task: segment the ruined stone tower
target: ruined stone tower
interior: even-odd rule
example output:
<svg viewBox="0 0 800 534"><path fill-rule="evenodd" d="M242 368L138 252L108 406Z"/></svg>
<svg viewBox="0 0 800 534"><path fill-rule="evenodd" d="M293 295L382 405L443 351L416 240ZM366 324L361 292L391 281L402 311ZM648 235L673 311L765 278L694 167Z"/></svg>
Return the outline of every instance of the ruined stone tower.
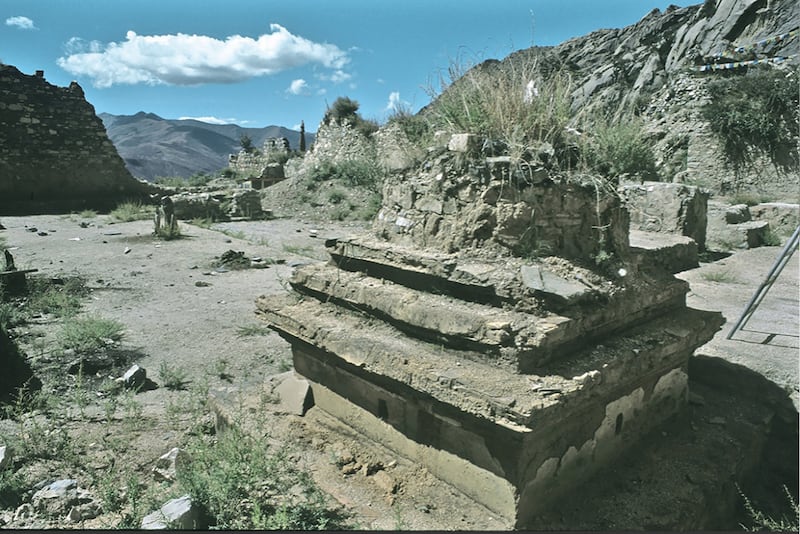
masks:
<svg viewBox="0 0 800 534"><path fill-rule="evenodd" d="M13 66L0 64L0 179L0 213L10 213L109 207L121 200L144 197L149 189L130 175L116 149L109 139L101 120L95 113L94 107L86 101L82 88L74 81L67 88L54 86L45 80L43 71L37 71L35 76L23 74Z"/></svg>
<svg viewBox="0 0 800 534"><path fill-rule="evenodd" d="M384 186L382 208L369 235L328 240L329 262L298 267L291 280L294 295L258 298L257 311L292 347L295 371L311 381L315 405L370 438L427 467L429 471L518 526L529 525L541 509L616 459L644 434L685 406L688 394L687 360L696 348L711 339L723 322L720 314L686 308L687 284L659 268L636 264L628 248L628 216L611 187L599 180L582 183L551 177L543 166L514 164L508 156L482 156L480 138L458 134L441 147L416 172L392 178Z"/></svg>

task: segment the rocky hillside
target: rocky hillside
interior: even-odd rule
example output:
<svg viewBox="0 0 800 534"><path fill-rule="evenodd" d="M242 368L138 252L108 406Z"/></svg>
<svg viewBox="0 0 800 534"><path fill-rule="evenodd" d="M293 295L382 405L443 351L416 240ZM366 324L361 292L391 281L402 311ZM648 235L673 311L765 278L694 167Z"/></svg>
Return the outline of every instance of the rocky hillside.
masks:
<svg viewBox="0 0 800 534"><path fill-rule="evenodd" d="M544 76L557 72L569 80L571 112L596 112L607 115L630 109L644 120L647 143L653 149L659 179L700 185L722 194L745 188L778 198L795 195L798 175L797 129L784 122L781 133L782 154L757 159L746 167L732 168L704 110L720 87L715 81L733 81L767 64L785 74L783 84L796 87L798 58L800 50L800 4L794 0L708 0L702 4L682 8L672 6L663 11L655 9L634 25L619 29L603 29L567 41L555 47L534 47L516 52L501 61L488 60L475 68L480 73L519 72L534 64ZM777 157L789 163L783 166L774 164ZM435 100L423 113L438 105ZM525 79L518 90L523 94ZM766 103L767 113L774 111ZM458 88L459 79L451 87ZM770 92L766 87L762 95ZM797 101L795 88L794 107Z"/></svg>
<svg viewBox="0 0 800 534"><path fill-rule="evenodd" d="M105 126L109 136L123 159L127 168L134 176L151 181L158 177L188 177L200 172L209 173L218 171L228 166L228 154L239 152L241 135L248 135L255 146L259 148L268 137L286 137L293 149L299 146L299 132L278 126L270 126L262 128L244 128L234 124L212 124L194 120L174 120L164 119L152 113L140 112L131 116L120 116L103 113L99 115ZM314 134L306 133L306 144L313 144Z"/></svg>

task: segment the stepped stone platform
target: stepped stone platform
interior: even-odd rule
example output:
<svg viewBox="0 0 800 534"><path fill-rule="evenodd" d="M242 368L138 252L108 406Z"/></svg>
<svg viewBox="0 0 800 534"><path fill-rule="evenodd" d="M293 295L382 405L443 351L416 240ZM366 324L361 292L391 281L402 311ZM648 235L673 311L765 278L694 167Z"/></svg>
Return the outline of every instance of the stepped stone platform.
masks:
<svg viewBox="0 0 800 534"><path fill-rule="evenodd" d="M601 196L596 184L576 184L549 178L514 182L512 168L477 175L463 164L463 156L446 152L417 175L396 177L385 186L383 206L370 235L328 240L329 262L298 267L291 280L293 294L257 298L257 313L292 346L294 369L310 382L316 406L355 429L412 460L519 527L534 524L536 515L620 456L648 431L682 409L688 400L688 359L696 348L711 339L724 321L719 313L687 309L685 302L688 285L657 265L642 262L630 251L626 213L614 196ZM391 199L405 197L406 207ZM441 185L447 175L451 188Z"/></svg>

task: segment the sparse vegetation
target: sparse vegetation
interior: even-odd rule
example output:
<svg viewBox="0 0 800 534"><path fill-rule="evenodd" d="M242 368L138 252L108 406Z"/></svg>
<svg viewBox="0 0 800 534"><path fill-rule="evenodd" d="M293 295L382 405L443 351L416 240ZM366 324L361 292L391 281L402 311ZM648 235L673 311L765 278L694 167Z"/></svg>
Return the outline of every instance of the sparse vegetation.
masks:
<svg viewBox="0 0 800 534"><path fill-rule="evenodd" d="M309 179L308 188L313 189L321 182L329 180L339 180L348 185L365 187L376 190L384 175L383 171L380 166L373 158L354 158L341 161L324 160L314 167L311 171Z"/></svg>
<svg viewBox="0 0 800 534"><path fill-rule="evenodd" d="M188 373L183 369L177 366L174 366L163 360L159 366L158 375L163 386L170 390L180 390L184 389L187 382Z"/></svg>
<svg viewBox="0 0 800 534"><path fill-rule="evenodd" d="M70 349L80 354L88 354L118 342L124 337L124 325L115 320L102 318L97 316L86 316L84 317L71 317L64 321L59 337L61 348L65 350Z"/></svg>
<svg viewBox="0 0 800 534"><path fill-rule="evenodd" d="M24 307L24 316L30 316L38 314L51 314L57 317L70 317L76 314L81 308L81 299L90 294L83 277L73 275L57 278L49 278L38 276L30 277L27 282L27 297Z"/></svg>
<svg viewBox="0 0 800 534"><path fill-rule="evenodd" d="M114 219L121 222L130 222L140 220L145 220L151 218L155 212L155 206L145 205L137 201L130 201L119 204L115 209L111 211L109 215Z"/></svg>
<svg viewBox="0 0 800 534"><path fill-rule="evenodd" d="M159 185L178 188L187 187L199 187L206 186L210 181L214 179L214 176L201 172L194 174L188 178L179 176L165 177L160 176L155 178L154 182Z"/></svg>
<svg viewBox="0 0 800 534"><path fill-rule="evenodd" d="M215 529L295 530L336 529L347 527L342 514L327 506L324 494L316 487L310 475L301 469L286 449L277 449L268 445L265 439L255 439L233 426L220 435L212 446L202 439L195 439L187 448L192 461L179 472L179 482L189 493L194 501L207 511L212 520L211 527Z"/></svg>
<svg viewBox="0 0 800 534"><path fill-rule="evenodd" d="M640 181L657 179L655 158L650 144L645 137L643 124L641 119L632 114L616 120L610 119L596 121L591 128L588 144L584 149L590 167L604 176L616 178L626 175L632 178L636 176Z"/></svg>
<svg viewBox="0 0 800 534"><path fill-rule="evenodd" d="M784 484L783 491L786 498L787 512L778 517L771 517L755 507L749 498L737 487L739 493L743 501L744 507L750 520L750 525L741 525L746 531L761 532L798 532L800 529L800 507L788 488Z"/></svg>
<svg viewBox="0 0 800 534"><path fill-rule="evenodd" d="M711 282L718 283L738 283L738 278L728 270L716 270L714 271L707 271L702 273L701 276L704 280Z"/></svg>
<svg viewBox="0 0 800 534"><path fill-rule="evenodd" d="M750 166L761 156L765 157L777 168L785 170L798 168L800 161L796 137L800 127L797 110L800 100L797 89L798 68L786 70L768 68L750 70L746 74L725 77L711 81L708 86L710 101L703 109L703 115L720 141L727 161L737 174Z"/></svg>
<svg viewBox="0 0 800 534"><path fill-rule="evenodd" d="M164 224L159 226L155 231L155 235L165 240L173 240L182 238L183 236L178 223L177 220L173 220L173 224L169 225Z"/></svg>
<svg viewBox="0 0 800 534"><path fill-rule="evenodd" d="M322 122L325 124L349 124L366 137L369 137L378 130L378 124L374 121L364 119L358 112L359 107L359 103L347 97L338 97L331 106L327 109Z"/></svg>

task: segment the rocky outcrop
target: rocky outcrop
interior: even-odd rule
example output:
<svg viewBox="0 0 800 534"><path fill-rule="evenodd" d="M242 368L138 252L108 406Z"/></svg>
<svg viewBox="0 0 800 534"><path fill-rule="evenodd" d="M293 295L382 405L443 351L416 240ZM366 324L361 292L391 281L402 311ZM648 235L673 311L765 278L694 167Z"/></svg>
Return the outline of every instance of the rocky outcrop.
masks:
<svg viewBox="0 0 800 534"><path fill-rule="evenodd" d="M103 208L112 206L122 199L141 197L147 192L146 186L132 177L108 137L102 122L95 113L93 106L86 101L82 88L75 82L64 88L48 84L40 70L36 75L30 76L9 65L0 65L0 123L5 124L0 133L0 213L27 211L76 209L83 207Z"/></svg>
<svg viewBox="0 0 800 534"><path fill-rule="evenodd" d="M572 82L572 109L607 111L621 109L635 109L643 118L655 152L661 179L703 186L717 193L730 193L736 187L755 188L762 187L781 194L795 194L800 169L777 169L769 161L757 162L734 179L733 170L726 166L722 151L701 112L702 107L709 101L707 82L725 74L744 74L748 69L739 67L734 70L700 72L701 66L776 58L788 58L772 63L780 68L797 64L800 51L800 4L792 0L717 0L683 8L672 6L663 11L655 9L634 25L619 29L603 29L572 39L552 48L532 48L515 52L501 62L490 60L481 66L488 68L518 62L524 65L537 61L544 69L569 72ZM788 139L788 146L797 146L796 140Z"/></svg>

